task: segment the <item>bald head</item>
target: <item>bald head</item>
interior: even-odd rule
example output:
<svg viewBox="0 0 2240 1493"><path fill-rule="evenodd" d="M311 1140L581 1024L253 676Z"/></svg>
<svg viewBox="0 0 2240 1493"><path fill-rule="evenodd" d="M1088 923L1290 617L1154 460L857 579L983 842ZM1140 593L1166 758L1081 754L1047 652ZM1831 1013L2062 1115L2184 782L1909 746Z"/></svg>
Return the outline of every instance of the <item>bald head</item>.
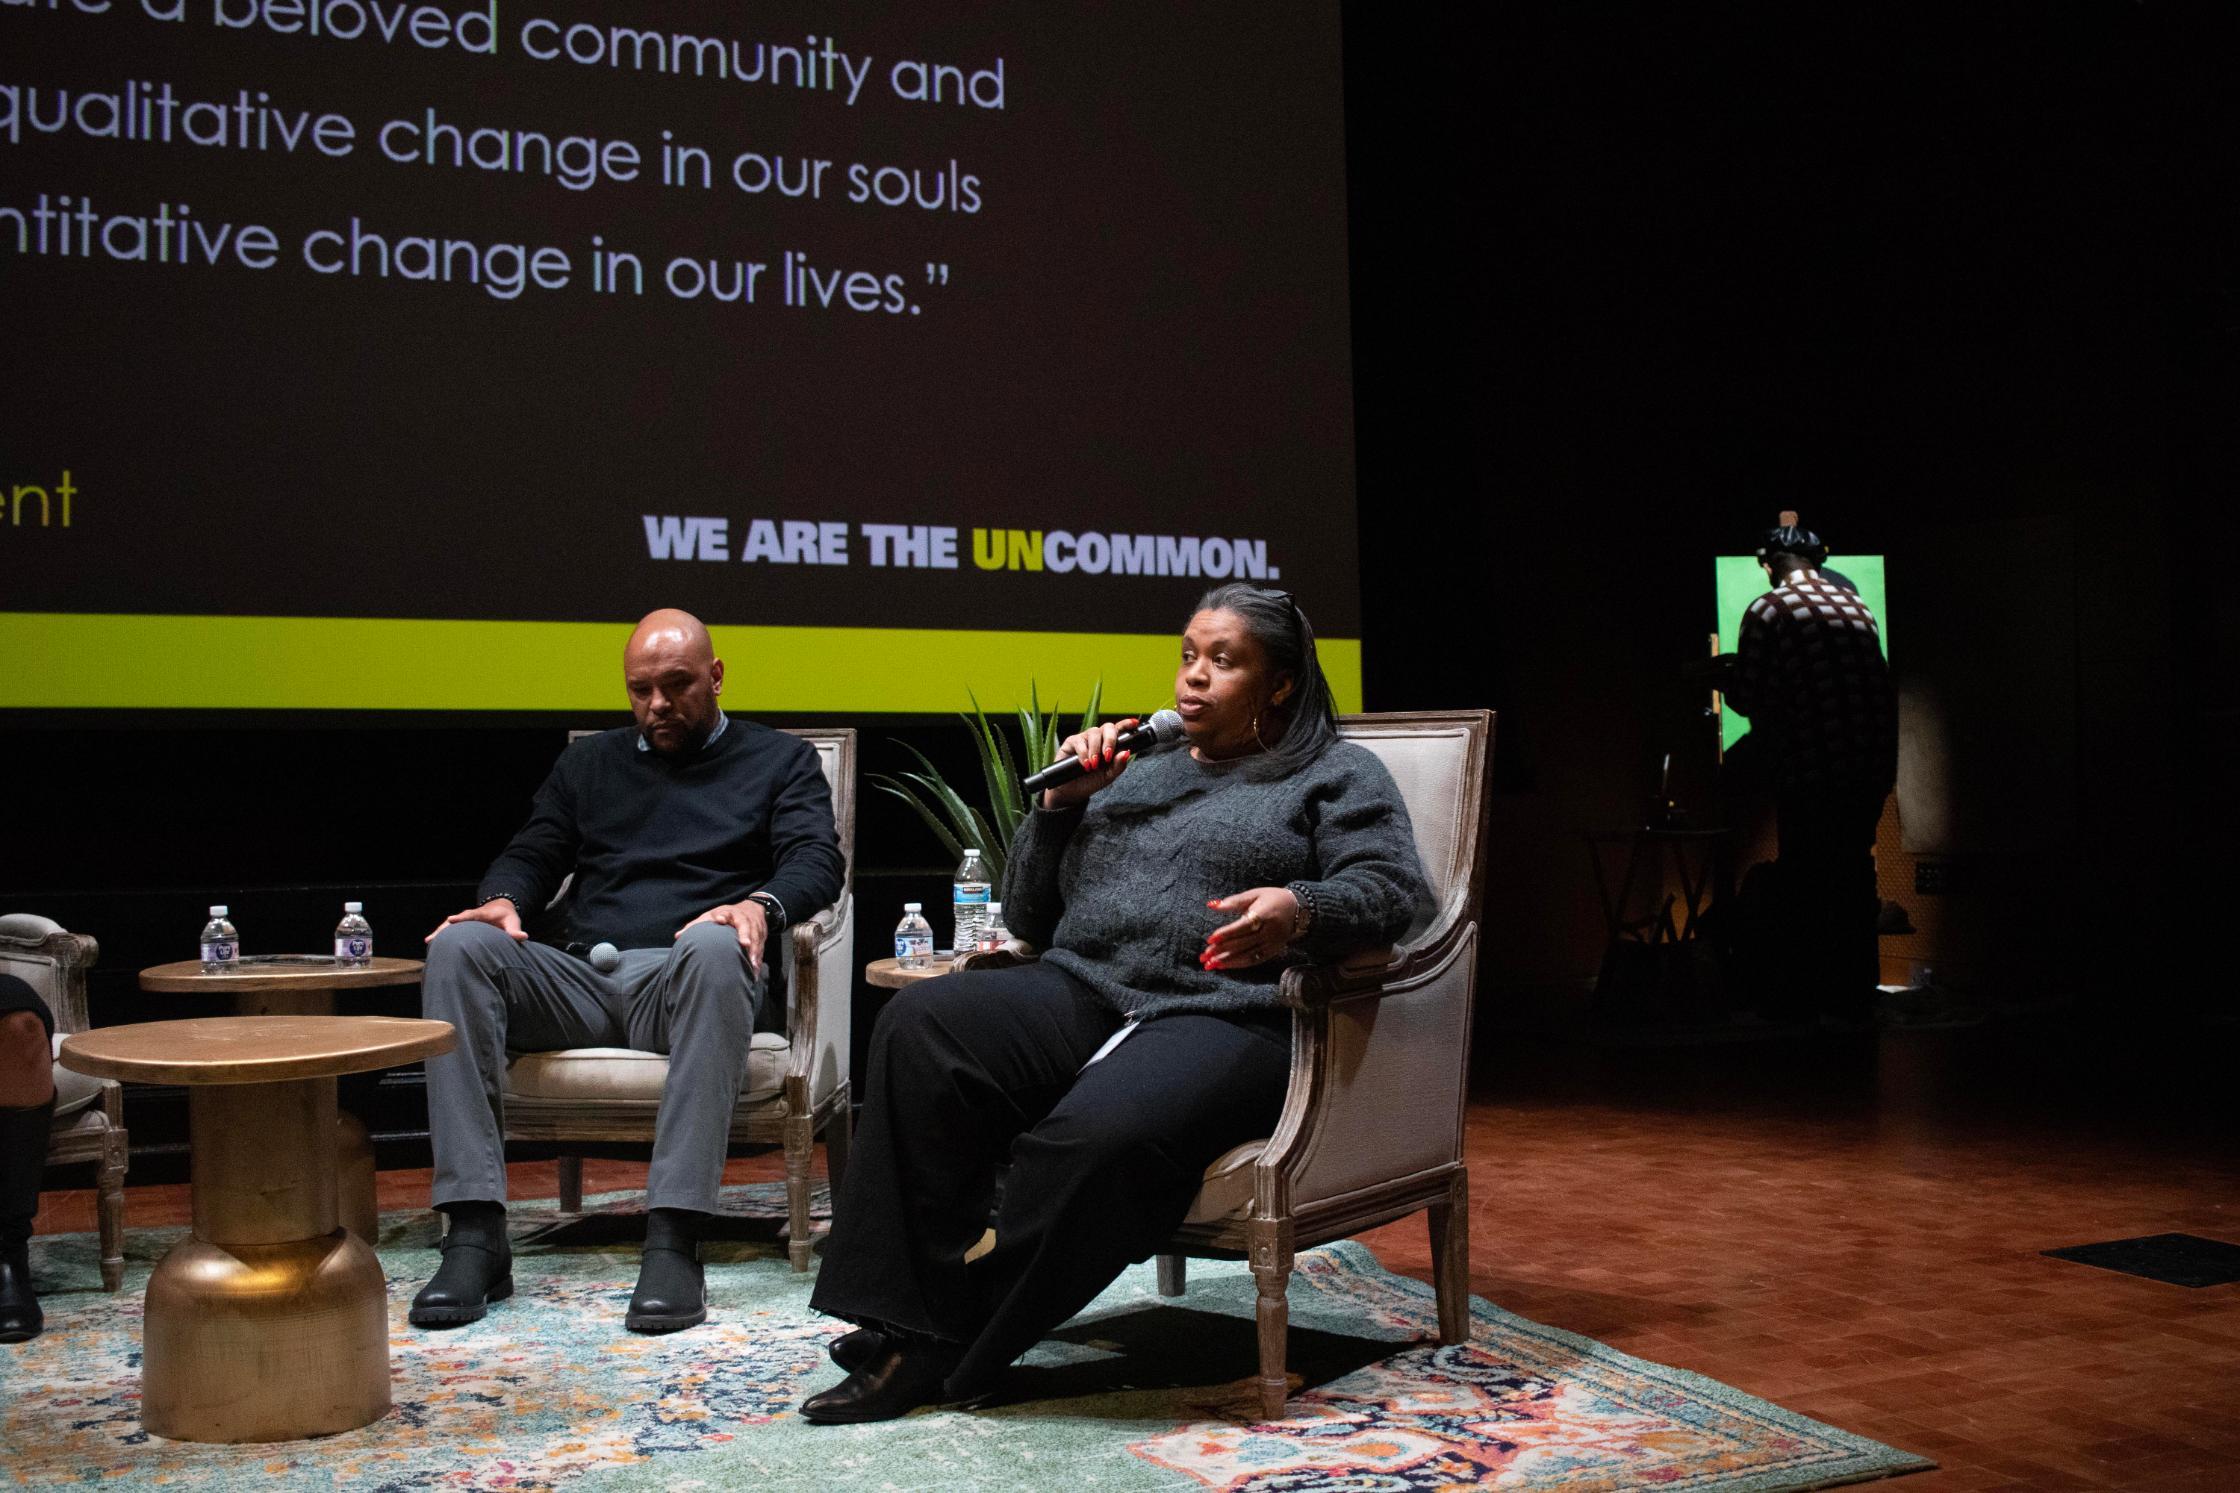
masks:
<svg viewBox="0 0 2240 1493"><path fill-rule="evenodd" d="M626 647L625 662L627 669L631 659L647 649L656 647L680 649L700 659L710 661L714 659L712 640L704 624L690 613L677 609L658 609L649 613L637 624Z"/></svg>
<svg viewBox="0 0 2240 1493"><path fill-rule="evenodd" d="M723 663L715 657L708 629L696 618L682 610L662 609L647 614L634 629L625 650L625 677L634 716L649 749L666 756L690 755L707 740L719 717L717 699L723 684Z"/></svg>

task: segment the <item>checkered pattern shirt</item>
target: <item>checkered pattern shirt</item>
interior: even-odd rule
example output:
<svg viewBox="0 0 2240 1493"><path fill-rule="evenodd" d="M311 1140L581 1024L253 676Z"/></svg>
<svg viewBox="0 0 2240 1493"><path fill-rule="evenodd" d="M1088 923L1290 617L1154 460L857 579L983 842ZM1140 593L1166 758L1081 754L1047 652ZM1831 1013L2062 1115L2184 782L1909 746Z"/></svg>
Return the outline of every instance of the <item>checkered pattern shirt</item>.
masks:
<svg viewBox="0 0 2240 1493"><path fill-rule="evenodd" d="M1896 781L1896 701L1873 613L1855 593L1814 571L1804 569L1752 603L1742 621L1737 663L1726 691L1726 704L1748 716L1771 750L1778 785L1783 789L1834 786L1888 789Z"/></svg>

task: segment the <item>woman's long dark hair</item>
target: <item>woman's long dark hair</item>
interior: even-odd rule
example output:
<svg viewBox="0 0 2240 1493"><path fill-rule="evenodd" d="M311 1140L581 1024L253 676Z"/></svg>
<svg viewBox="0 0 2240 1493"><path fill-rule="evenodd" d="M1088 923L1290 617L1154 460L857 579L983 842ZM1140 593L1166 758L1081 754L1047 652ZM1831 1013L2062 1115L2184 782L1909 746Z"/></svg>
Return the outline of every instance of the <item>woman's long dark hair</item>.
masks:
<svg viewBox="0 0 2240 1493"><path fill-rule="evenodd" d="M1288 592L1235 582L1210 589L1197 603L1197 612L1224 610L1237 614L1260 645L1274 675L1290 674L1294 693L1279 709L1285 723L1280 738L1269 744L1265 756L1253 760L1253 775L1282 776L1314 762L1337 737L1335 702L1318 658L1314 635L1307 619Z"/></svg>

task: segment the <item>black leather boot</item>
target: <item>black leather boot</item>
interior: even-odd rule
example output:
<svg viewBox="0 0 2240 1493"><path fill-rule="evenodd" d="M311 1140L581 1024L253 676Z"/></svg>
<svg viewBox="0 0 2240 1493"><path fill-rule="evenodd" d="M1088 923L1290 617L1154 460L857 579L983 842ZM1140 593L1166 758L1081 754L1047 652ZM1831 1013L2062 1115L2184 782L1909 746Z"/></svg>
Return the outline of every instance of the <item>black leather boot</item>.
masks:
<svg viewBox="0 0 2240 1493"><path fill-rule="evenodd" d="M805 1420L823 1425L872 1422L898 1418L922 1406L949 1402L956 1398L945 1389L946 1380L962 1356L962 1345L928 1337L885 1333L875 1353L841 1383L802 1402L801 1413Z"/></svg>
<svg viewBox="0 0 2240 1493"><path fill-rule="evenodd" d="M435 1276L415 1297L407 1318L415 1326L456 1326L482 1319L489 1305L514 1294L504 1205L487 1202L453 1204L444 1208L450 1224L440 1246L444 1258Z"/></svg>
<svg viewBox="0 0 2240 1493"><path fill-rule="evenodd" d="M828 1356L835 1365L852 1373L874 1359L885 1346L887 1335L877 1328L862 1327L848 1332L828 1342Z"/></svg>
<svg viewBox="0 0 2240 1493"><path fill-rule="evenodd" d="M31 1284L27 1247L36 1213L54 1105L52 1097L45 1103L27 1108L0 1110L0 1343L22 1342L37 1336L43 1329L43 1314Z"/></svg>
<svg viewBox="0 0 2240 1493"><path fill-rule="evenodd" d="M707 1318L703 1268L697 1255L701 1215L690 1210L659 1208L650 1210L640 1275L626 1314L625 1327L643 1333L671 1333L699 1324Z"/></svg>

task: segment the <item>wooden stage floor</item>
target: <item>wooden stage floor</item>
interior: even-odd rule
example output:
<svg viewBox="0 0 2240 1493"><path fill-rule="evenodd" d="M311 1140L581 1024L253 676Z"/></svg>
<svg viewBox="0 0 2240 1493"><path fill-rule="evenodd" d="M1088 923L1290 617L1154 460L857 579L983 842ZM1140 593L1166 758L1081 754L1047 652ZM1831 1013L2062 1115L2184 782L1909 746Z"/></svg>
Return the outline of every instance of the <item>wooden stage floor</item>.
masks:
<svg viewBox="0 0 2240 1493"><path fill-rule="evenodd" d="M1737 1043L1611 1045L1480 1034L1481 1083L1469 1113L1472 1289L1511 1311L1722 1380L1788 1407L1938 1459L1941 1469L1901 1481L1921 1493L2111 1489L2214 1493L2240 1488L2240 1284L2189 1289L2043 1257L2046 1249L2176 1231L2240 1242L2240 1147L2226 1081L2234 1070L2234 1028L2155 1036L2042 1019L2038 1024ZM1364 1236L1389 1267L1427 1278L1429 1250L1420 1218ZM184 1186L132 1188L127 1217L135 1226L186 1221ZM90 1192L49 1194L41 1230L92 1228ZM425 1204L427 1171L384 1172L383 1208ZM589 1163L591 1190L638 1186L642 1165ZM556 1191L551 1162L512 1167L519 1195ZM779 1176L774 1153L732 1163L734 1181Z"/></svg>

